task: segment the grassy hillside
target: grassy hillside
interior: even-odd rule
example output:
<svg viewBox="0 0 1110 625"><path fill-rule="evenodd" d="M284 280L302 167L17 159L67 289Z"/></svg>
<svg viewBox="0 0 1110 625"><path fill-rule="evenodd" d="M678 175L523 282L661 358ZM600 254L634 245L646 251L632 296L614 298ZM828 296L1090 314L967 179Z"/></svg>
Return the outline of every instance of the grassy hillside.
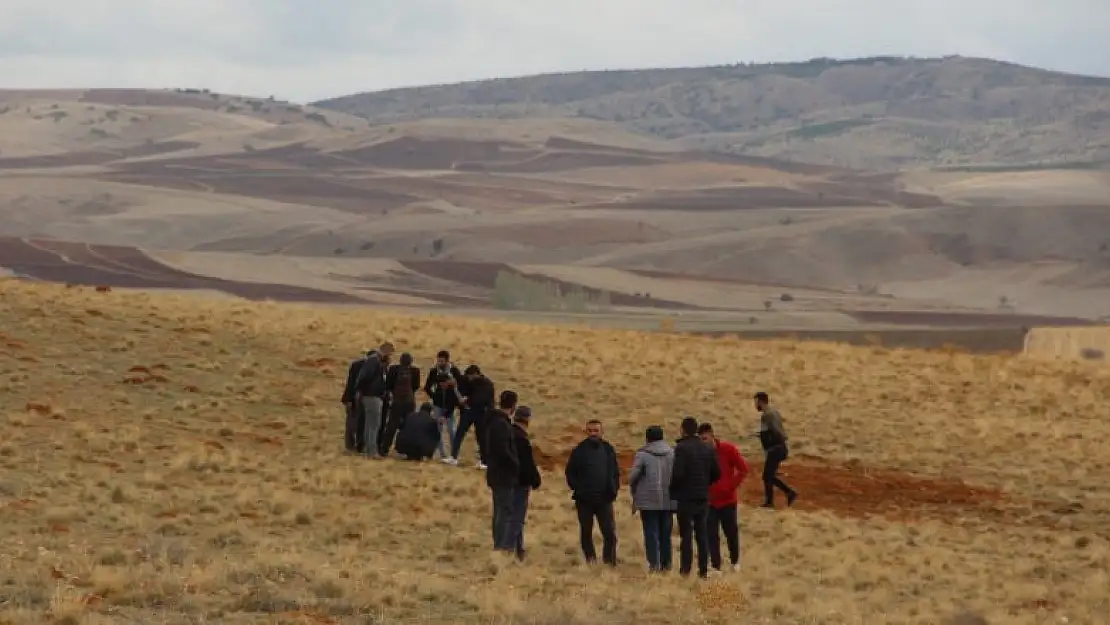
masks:
<svg viewBox="0 0 1110 625"><path fill-rule="evenodd" d="M964 610L1007 624L1093 623L1109 612L1110 552L1104 517L1110 512L1110 436L1104 399L1110 394L1110 373L1093 365L777 341L768 343L524 325L479 320L71 288L0 280L0 467L0 621L8 623L269 623L700 624L709 623L936 624ZM573 510L559 468L588 417L601 417L625 467L649 423L673 429L684 413L711 420L724 437L735 440L755 423L745 398L755 388L768 390L783 411L794 446L784 476L803 494L794 510L759 511L755 476L743 486L744 573L701 582L645 574L637 519L628 512L627 492L618 501L619 568L593 571L580 564ZM480 362L500 388L515 388L536 413L532 432L545 473L526 527L527 563L507 563L490 556L487 491L478 470L431 464L377 463L341 454L342 418L337 399L347 360L363 347L389 337L424 366L439 348L450 348L460 363ZM744 440L740 446L759 472L758 452Z"/></svg>
<svg viewBox="0 0 1110 625"><path fill-rule="evenodd" d="M892 169L915 166L1003 165L1105 161L1110 159L1110 79L1052 72L993 60L953 56L927 59L880 57L847 60L817 59L806 62L691 68L565 73L363 93L318 102L319 107L361 115L377 123L432 117L492 118L577 117L617 122L630 129L700 148L867 169Z"/></svg>

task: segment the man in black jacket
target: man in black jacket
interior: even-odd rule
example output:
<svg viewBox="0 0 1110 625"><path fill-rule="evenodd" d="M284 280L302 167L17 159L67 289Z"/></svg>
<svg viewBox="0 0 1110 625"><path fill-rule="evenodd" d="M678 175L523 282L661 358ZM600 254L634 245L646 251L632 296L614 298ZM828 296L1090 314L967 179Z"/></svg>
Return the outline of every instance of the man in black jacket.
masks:
<svg viewBox="0 0 1110 625"><path fill-rule="evenodd" d="M407 416L404 421L396 440L396 451L404 456L408 460L415 461L429 459L434 455L436 447L440 439L440 430L433 414L433 405L425 401L421 406L419 410Z"/></svg>
<svg viewBox="0 0 1110 625"><path fill-rule="evenodd" d="M420 387L420 370L413 365L413 356L406 352L401 355L398 364L389 366L386 375L386 386L388 397L388 405L386 409L386 419L379 445L380 450L383 455L389 455L391 449L394 445L394 440L406 417L416 411L416 393Z"/></svg>
<svg viewBox="0 0 1110 625"><path fill-rule="evenodd" d="M519 406L513 415L513 425L516 449L519 460L519 468L518 484L513 490L513 512L510 521L510 539L515 545L517 558L523 560L525 555L523 533L531 491L539 488L542 482L541 475L535 463L532 445L527 432L533 414L529 406Z"/></svg>
<svg viewBox="0 0 1110 625"><path fill-rule="evenodd" d="M586 426L587 438L578 444L570 455L565 470L566 481L574 499L579 523L581 547L587 563L596 563L596 554L593 536L593 525L596 518L603 540L603 563L616 567L617 542L613 504L618 495L620 486L620 471L616 453L611 444L603 439L601 422L595 419L589 421Z"/></svg>
<svg viewBox="0 0 1110 625"><path fill-rule="evenodd" d="M486 425L488 413L492 410L495 397L495 388L493 382L482 373L478 365L473 364L468 366L464 373L463 398L459 424L452 441L452 456L443 460L445 464L457 465L463 440L472 426L474 426L479 458L478 469L487 468L485 447L486 443Z"/></svg>
<svg viewBox="0 0 1110 625"><path fill-rule="evenodd" d="M360 370L355 383L355 401L362 409L365 419L364 424L363 453L371 458L380 458L379 437L383 424L384 400L387 394L385 379L386 370L394 350L393 343L385 342L380 346L375 355L367 358Z"/></svg>
<svg viewBox="0 0 1110 625"><path fill-rule="evenodd" d="M709 487L720 478L721 472L715 451L697 435L698 423L693 417L685 417L681 424L682 437L675 446L670 491L671 498L677 502L677 520L680 536L680 575L689 576L693 562L692 538L697 541L698 575L703 578L708 576L709 555L707 526Z"/></svg>
<svg viewBox="0 0 1110 625"><path fill-rule="evenodd" d="M345 385L341 398L341 402L345 408L345 449L349 452L361 452L363 428L361 424L362 418L362 412L355 403L355 384L362 366L367 358L375 354L377 350L371 350L350 363Z"/></svg>
<svg viewBox="0 0 1110 625"><path fill-rule="evenodd" d="M460 381L463 377L461 372L450 360L450 353L445 350L440 350L437 355L435 364L429 369L424 386L424 390L431 400L434 407L434 414L438 421L440 429L445 431L441 436L439 446L439 454L441 459L445 460L450 457L448 447L454 438L456 425L455 416L455 410L459 407L460 389Z"/></svg>
<svg viewBox="0 0 1110 625"><path fill-rule="evenodd" d="M495 550L516 552L516 536L512 533L510 523L514 513L513 502L513 490L519 484L520 464L511 417L516 408L518 399L517 394L511 390L501 391L498 403L498 409L490 411L488 418L486 456L488 464L486 476L486 482L492 493L492 533Z"/></svg>
<svg viewBox="0 0 1110 625"><path fill-rule="evenodd" d="M771 404L767 392L757 392L754 397L756 410L760 412L760 427L757 434L765 454L762 479L764 484L765 498L762 508L774 508L774 488L777 487L785 493L787 506L793 506L799 494L777 476L780 464L788 458L788 440L779 410Z"/></svg>

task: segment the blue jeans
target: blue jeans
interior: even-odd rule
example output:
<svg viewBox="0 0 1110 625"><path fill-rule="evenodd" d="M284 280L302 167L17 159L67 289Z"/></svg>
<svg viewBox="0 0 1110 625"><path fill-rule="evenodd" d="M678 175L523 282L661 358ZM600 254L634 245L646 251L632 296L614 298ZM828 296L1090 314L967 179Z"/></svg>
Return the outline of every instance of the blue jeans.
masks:
<svg viewBox="0 0 1110 625"><path fill-rule="evenodd" d="M509 536L506 540L506 544L514 545L518 557L523 557L524 553L523 531L526 519L531 488L527 486L518 486L513 488L512 499L512 513L509 520Z"/></svg>
<svg viewBox="0 0 1110 625"><path fill-rule="evenodd" d="M672 566L672 510L639 510L642 522L645 550L650 569L653 571L670 570Z"/></svg>
<svg viewBox="0 0 1110 625"><path fill-rule="evenodd" d="M445 458L449 457L449 450L447 446L451 444L455 435L455 422L454 409L448 410L435 406L434 411L438 423L438 419L445 419L440 425L441 434L438 446L439 453L441 458ZM446 434L441 433L446 426Z"/></svg>

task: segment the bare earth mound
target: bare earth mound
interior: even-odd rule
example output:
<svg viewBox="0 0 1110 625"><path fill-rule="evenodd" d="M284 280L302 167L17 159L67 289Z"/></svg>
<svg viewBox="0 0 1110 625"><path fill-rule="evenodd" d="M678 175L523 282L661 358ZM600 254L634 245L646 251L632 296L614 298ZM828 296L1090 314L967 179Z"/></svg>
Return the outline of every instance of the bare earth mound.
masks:
<svg viewBox="0 0 1110 625"><path fill-rule="evenodd" d="M1110 372L1090 364L783 341L762 342L546 326L342 307L264 303L40 284L0 279L0 417L6 436L0 447L0 576L0 620L20 625L45 622L290 623L440 622L550 625L755 623L936 624L963 610L979 614L990 624L1098 623L1110 610L1108 588L1110 492L1103 477L1110 471ZM350 360L366 345L390 338L427 368L437 349L450 349L457 363L479 362L499 389L514 388L535 412L531 433L546 469L525 528L526 562L506 562L490 555L488 493L481 472L433 463L375 462L342 454L342 410L336 401ZM613 571L582 564L573 507L557 464L577 441L585 418L598 415L626 467L648 424L663 424L671 433L685 413L710 421L724 439L738 441L756 471L742 487L743 573L704 582L646 573L638 519L630 515L626 490L616 502L620 563ZM783 413L793 446L783 474L802 494L794 509L757 510L759 453L743 436L758 421L746 399L755 388L768 390ZM461 455L469 462L475 449L468 439Z"/></svg>

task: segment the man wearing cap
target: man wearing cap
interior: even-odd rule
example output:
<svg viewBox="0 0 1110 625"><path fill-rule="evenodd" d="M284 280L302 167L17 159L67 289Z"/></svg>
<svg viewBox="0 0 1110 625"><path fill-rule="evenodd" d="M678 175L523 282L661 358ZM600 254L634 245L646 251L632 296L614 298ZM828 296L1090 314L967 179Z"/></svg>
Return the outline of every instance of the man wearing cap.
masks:
<svg viewBox="0 0 1110 625"><path fill-rule="evenodd" d="M424 402L417 411L410 414L404 419L396 441L396 451L408 460L422 460L432 458L440 441L440 429L433 413L433 405L429 402Z"/></svg>
<svg viewBox="0 0 1110 625"><path fill-rule="evenodd" d="M469 429L474 426L479 458L478 468L486 469L485 447L487 413L492 410L495 397L495 390L493 382L483 374L479 366L472 363L464 370L462 408L458 425L452 443L451 457L442 460L445 464L457 465L462 443Z"/></svg>
<svg viewBox="0 0 1110 625"><path fill-rule="evenodd" d="M531 492L541 486L541 476L535 462L532 444L528 434L532 411L529 406L519 406L513 416L513 431L519 463L518 485L513 489L512 501L513 509L509 524L509 535L506 544L514 544L517 558L523 560L525 555L523 535Z"/></svg>
<svg viewBox="0 0 1110 625"><path fill-rule="evenodd" d="M394 345L384 341L373 356L368 356L361 368L355 382L355 402L362 407L365 419L364 425L363 452L370 458L382 458L379 446L379 434L383 425L384 399L387 393L385 377L388 364L394 351Z"/></svg>
<svg viewBox="0 0 1110 625"><path fill-rule="evenodd" d="M517 393L511 390L506 390L501 392L498 402L498 408L489 412L486 433L488 437L486 444L486 458L487 464L486 481L492 496L492 534L495 550L516 553L517 540L511 526L511 521L514 515L514 491L519 484L520 470L520 459L516 445L516 438L511 419L517 407L518 399Z"/></svg>
<svg viewBox="0 0 1110 625"><path fill-rule="evenodd" d="M344 406L346 415L345 426L345 449L349 452L359 452L362 448L363 422L364 416L360 408L355 402L355 385L360 371L367 358L374 355L377 350L366 350L365 354L352 361L349 366L347 378L341 398L341 402Z"/></svg>

